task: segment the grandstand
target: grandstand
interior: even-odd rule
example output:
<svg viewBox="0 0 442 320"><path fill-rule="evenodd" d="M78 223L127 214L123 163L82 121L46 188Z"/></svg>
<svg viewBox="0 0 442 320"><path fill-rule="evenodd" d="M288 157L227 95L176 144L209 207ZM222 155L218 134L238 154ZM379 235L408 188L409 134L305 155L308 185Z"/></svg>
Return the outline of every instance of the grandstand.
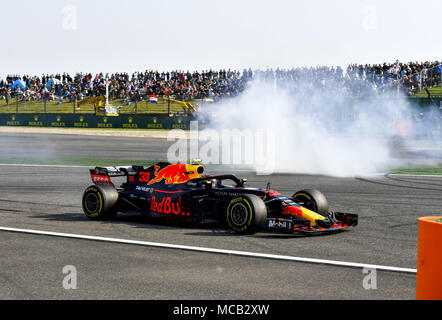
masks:
<svg viewBox="0 0 442 320"><path fill-rule="evenodd" d="M105 74L101 73L94 76L89 73L78 73L72 76L66 73L61 74L37 76L21 75L10 75L0 81L0 113L94 113L94 104L85 104L77 111L75 107L76 101L104 95L108 85L109 101L115 106L122 106L119 110L121 114L137 114L184 113L183 106L175 101L186 101L196 104L203 104L206 99L217 100L236 96L246 89L248 84L255 79L263 79L274 82L277 86L287 89L292 94L305 96L331 93L338 95L361 97L368 95L399 95L425 97L429 94L434 97L442 96L441 61L419 63L415 62L404 63L396 62L371 65L349 64L345 70L340 67L305 67L288 69L246 70L211 70L188 72L181 71L163 72L154 71L136 72L130 75L126 73Z"/></svg>

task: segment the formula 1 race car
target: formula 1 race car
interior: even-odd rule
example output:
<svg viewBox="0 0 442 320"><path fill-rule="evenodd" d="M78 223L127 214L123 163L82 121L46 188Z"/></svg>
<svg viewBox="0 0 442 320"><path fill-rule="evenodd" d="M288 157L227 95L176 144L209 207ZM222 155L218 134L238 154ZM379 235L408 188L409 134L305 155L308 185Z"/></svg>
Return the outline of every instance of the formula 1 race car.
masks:
<svg viewBox="0 0 442 320"><path fill-rule="evenodd" d="M354 214L328 211L328 204L324 195L316 189L305 189L297 192L290 198L270 189L269 184L264 188L249 188L245 186L246 179L240 179L234 174L213 175L203 175L204 167L198 164L173 164L165 162L160 162L147 168L140 166L114 167L98 167L89 170L94 184L83 192L82 202L83 211L89 219L103 219L115 217L118 212L140 212L152 217L170 218L203 223L219 223L232 229L236 233L249 234L262 230L285 233L323 233L340 231L357 225L358 216ZM119 176L127 177L120 188L116 188L109 178Z"/></svg>

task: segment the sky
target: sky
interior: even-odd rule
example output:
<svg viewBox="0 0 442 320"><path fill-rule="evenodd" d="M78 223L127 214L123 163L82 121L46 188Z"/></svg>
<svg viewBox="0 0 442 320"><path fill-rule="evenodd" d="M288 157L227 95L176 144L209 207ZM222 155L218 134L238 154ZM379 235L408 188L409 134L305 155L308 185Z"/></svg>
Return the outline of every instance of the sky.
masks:
<svg viewBox="0 0 442 320"><path fill-rule="evenodd" d="M0 78L8 74L35 75L68 72L128 72L150 70L168 71L173 70L243 69L288 68L306 66L345 66L351 63L367 64L392 62L398 59L404 62L413 61L442 60L442 43L439 36L442 25L442 0L312 0L308 1L290 0L252 0L154 0L45 0L39 1L23 0L12 2L2 1L0 25Z"/></svg>

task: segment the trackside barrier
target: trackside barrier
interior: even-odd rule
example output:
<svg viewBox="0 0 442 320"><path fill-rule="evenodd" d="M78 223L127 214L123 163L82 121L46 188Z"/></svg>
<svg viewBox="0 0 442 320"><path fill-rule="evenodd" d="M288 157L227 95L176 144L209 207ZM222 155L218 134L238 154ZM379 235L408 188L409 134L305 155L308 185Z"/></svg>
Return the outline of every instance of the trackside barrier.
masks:
<svg viewBox="0 0 442 320"><path fill-rule="evenodd" d="M157 130L166 129L190 129L190 122L194 118L186 116L176 116L170 117L167 115L160 115L156 116L148 115L121 115L116 117L108 116L98 116L91 114L31 114L9 113L0 113L0 126L11 126L45 127L78 128L106 128L129 129L153 129ZM198 124L203 126L203 123Z"/></svg>
<svg viewBox="0 0 442 320"><path fill-rule="evenodd" d="M418 241L417 264L416 295L416 299L421 300L442 300L442 217L422 217L418 219Z"/></svg>

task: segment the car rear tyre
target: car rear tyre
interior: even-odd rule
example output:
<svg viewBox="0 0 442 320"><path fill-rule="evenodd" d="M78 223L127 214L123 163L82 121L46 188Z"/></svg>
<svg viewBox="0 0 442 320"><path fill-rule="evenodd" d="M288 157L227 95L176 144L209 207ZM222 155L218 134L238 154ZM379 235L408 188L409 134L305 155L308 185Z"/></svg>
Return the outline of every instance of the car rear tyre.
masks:
<svg viewBox="0 0 442 320"><path fill-rule="evenodd" d="M265 227L265 221L267 217L267 209L265 204L262 199L255 195L245 195L233 198L229 203L227 210L227 222L229 226L235 233L244 234L254 234L256 231Z"/></svg>
<svg viewBox="0 0 442 320"><path fill-rule="evenodd" d="M118 192L113 187L105 185L101 186L96 185L92 185L85 190L83 194L82 201L82 205L83 211L88 218L92 220L99 220L107 218L112 218L116 216L117 212L116 204L118 200Z"/></svg>
<svg viewBox="0 0 442 320"><path fill-rule="evenodd" d="M306 208L319 214L325 216L328 214L328 202L325 196L319 191L315 189L304 189L297 192L292 196L292 200Z"/></svg>

